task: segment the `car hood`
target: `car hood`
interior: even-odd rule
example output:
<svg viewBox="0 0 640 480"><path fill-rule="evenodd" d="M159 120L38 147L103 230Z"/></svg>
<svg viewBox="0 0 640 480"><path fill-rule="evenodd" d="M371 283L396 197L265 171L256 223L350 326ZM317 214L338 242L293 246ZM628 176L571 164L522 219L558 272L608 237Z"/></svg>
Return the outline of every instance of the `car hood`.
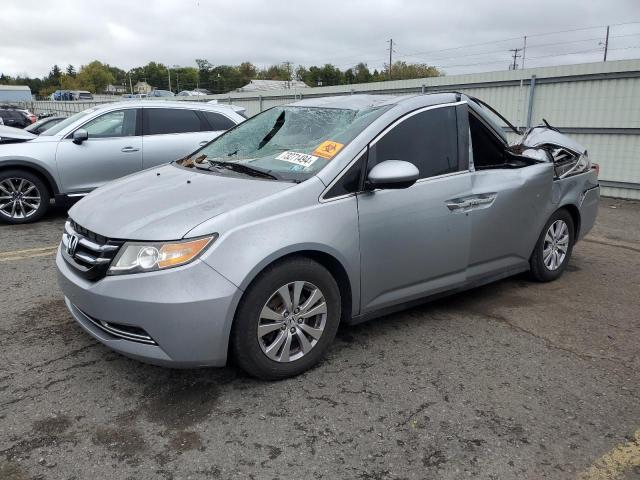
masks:
<svg viewBox="0 0 640 480"><path fill-rule="evenodd" d="M174 240L182 238L191 230L201 223L223 213L259 200L296 185L292 183L208 174L172 165L165 165L122 178L97 189L79 202L69 212L70 217L81 226L93 232L110 238L132 240Z"/></svg>
<svg viewBox="0 0 640 480"><path fill-rule="evenodd" d="M7 141L11 141L12 143L18 141L25 141L37 138L37 135L31 133L22 129L17 128L3 125L0 125L0 143Z"/></svg>

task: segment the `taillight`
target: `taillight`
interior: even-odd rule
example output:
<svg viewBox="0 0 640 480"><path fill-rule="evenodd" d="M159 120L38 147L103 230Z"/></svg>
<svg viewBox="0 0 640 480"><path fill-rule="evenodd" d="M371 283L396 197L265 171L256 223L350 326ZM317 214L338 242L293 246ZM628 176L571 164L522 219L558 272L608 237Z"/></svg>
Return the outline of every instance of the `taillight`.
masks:
<svg viewBox="0 0 640 480"><path fill-rule="evenodd" d="M29 115L28 116L28 117L32 124L36 122L37 121L37 117L35 115L31 114Z"/></svg>
<svg viewBox="0 0 640 480"><path fill-rule="evenodd" d="M593 163L592 165L592 169L594 169L596 173L596 176L599 177L600 167L598 163Z"/></svg>

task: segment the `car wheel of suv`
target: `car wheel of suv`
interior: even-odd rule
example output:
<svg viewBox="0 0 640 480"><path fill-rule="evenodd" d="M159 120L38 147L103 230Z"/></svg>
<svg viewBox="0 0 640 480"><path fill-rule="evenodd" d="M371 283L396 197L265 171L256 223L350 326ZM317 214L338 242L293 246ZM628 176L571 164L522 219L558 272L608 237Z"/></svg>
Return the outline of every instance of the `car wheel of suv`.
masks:
<svg viewBox="0 0 640 480"><path fill-rule="evenodd" d="M327 269L311 259L300 257L278 263L261 273L246 292L237 311L231 335L231 346L236 363L248 373L260 379L275 380L300 374L315 365L322 357L335 337L341 314L340 291L334 279Z"/></svg>
<svg viewBox="0 0 640 480"><path fill-rule="evenodd" d="M531 273L534 279L541 282L545 282L552 281L560 277L565 269L570 259L574 242L574 225L572 217L567 210L561 209L554 213L545 225L542 231L530 260Z"/></svg>
<svg viewBox="0 0 640 480"><path fill-rule="evenodd" d="M40 178L29 172L18 170L8 170L0 172L0 221L11 224L20 224L33 222L39 220L46 212L49 206L49 193L47 188Z"/></svg>

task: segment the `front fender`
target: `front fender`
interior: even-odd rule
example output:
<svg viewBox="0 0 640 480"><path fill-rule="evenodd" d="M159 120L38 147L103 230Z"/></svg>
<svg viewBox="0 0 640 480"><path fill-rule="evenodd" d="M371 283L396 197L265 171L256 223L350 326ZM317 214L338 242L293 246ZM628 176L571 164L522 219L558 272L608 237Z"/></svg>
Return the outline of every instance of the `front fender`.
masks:
<svg viewBox="0 0 640 480"><path fill-rule="evenodd" d="M243 224L227 232L220 232L220 237L202 259L239 288L244 291L261 271L282 257L299 252L319 252L329 255L339 262L345 270L351 286L353 313L358 314L360 299L360 264L357 207L356 197L350 197L331 202L321 203L275 216L267 216L259 221Z"/></svg>

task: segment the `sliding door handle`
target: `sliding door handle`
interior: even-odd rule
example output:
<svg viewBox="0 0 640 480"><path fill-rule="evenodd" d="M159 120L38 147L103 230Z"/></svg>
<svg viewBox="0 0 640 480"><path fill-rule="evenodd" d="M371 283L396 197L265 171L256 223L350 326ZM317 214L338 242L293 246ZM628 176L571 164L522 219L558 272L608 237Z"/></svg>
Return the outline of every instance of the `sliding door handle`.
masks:
<svg viewBox="0 0 640 480"><path fill-rule="evenodd" d="M135 152L139 151L139 148L132 147L130 146L126 146L128 147L123 147L121 150L121 152L126 153Z"/></svg>

